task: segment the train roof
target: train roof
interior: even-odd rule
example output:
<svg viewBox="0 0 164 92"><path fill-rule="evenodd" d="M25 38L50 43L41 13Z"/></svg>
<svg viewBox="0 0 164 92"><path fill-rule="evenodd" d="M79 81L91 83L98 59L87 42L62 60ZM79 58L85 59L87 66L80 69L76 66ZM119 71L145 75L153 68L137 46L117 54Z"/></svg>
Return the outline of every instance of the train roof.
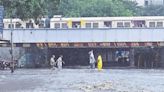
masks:
<svg viewBox="0 0 164 92"><path fill-rule="evenodd" d="M13 23L18 22L26 22L30 20L32 20L33 23L34 21L34 19L30 19L22 21L21 19L17 18L13 18L12 21ZM2 20L5 22L6 22L10 23L11 19L9 18L5 19Z"/></svg>
<svg viewBox="0 0 164 92"><path fill-rule="evenodd" d="M137 20L164 20L164 16L132 16L128 17L72 17L68 18L64 17L60 17L56 18L55 16L55 18L51 18L50 21L71 21L69 20L75 21L79 21L83 20L90 21L122 21ZM22 20L18 18L14 18L13 20L12 18L12 22L15 22L22 21ZM10 22L11 19L9 18L7 19L3 19L4 22ZM47 18L42 18L42 20L45 20ZM28 19L33 21L35 20L32 19Z"/></svg>
<svg viewBox="0 0 164 92"><path fill-rule="evenodd" d="M63 17L59 18L51 18L51 21L66 21L70 20L77 21L85 20L90 21L95 21L93 20L98 21L111 21L109 20L113 21L117 21L124 20L124 21L129 20L164 20L164 16L133 16L129 17L77 17L67 18Z"/></svg>
<svg viewBox="0 0 164 92"><path fill-rule="evenodd" d="M13 18L15 19L12 19L12 22L17 22L22 20L18 18ZM10 22L11 20L11 19L7 18L8 19L3 19L4 22Z"/></svg>

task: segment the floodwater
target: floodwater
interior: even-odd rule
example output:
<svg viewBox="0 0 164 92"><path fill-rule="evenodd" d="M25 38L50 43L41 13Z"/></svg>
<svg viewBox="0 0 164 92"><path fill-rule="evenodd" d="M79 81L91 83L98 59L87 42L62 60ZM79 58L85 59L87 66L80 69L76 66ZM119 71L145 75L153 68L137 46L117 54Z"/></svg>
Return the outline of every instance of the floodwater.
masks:
<svg viewBox="0 0 164 92"><path fill-rule="evenodd" d="M65 69L61 70L41 69L18 69L20 70L16 70L12 75L9 70L1 71L0 72L0 92L164 92L164 70L150 69L105 69L101 71L96 70L84 69Z"/></svg>

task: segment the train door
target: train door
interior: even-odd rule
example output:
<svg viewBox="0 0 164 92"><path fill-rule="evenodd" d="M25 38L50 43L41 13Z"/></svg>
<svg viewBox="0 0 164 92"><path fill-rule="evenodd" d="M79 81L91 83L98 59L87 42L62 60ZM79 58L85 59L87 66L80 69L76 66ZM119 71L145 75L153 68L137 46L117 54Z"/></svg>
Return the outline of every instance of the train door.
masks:
<svg viewBox="0 0 164 92"><path fill-rule="evenodd" d="M16 22L15 27L16 28L21 28L22 24L20 22Z"/></svg>
<svg viewBox="0 0 164 92"><path fill-rule="evenodd" d="M67 23L68 28L72 28L72 20L68 20Z"/></svg>
<svg viewBox="0 0 164 92"><path fill-rule="evenodd" d="M79 21L73 21L72 24L72 28L81 28L81 22Z"/></svg>
<svg viewBox="0 0 164 92"><path fill-rule="evenodd" d="M38 25L40 29L41 28L44 28L45 21L44 20L40 20Z"/></svg>
<svg viewBox="0 0 164 92"><path fill-rule="evenodd" d="M27 24L26 22L26 28L34 28L34 24L31 19Z"/></svg>
<svg viewBox="0 0 164 92"><path fill-rule="evenodd" d="M112 26L112 21L104 21L104 27L107 28L111 28Z"/></svg>
<svg viewBox="0 0 164 92"><path fill-rule="evenodd" d="M8 28L14 28L14 24L8 24Z"/></svg>
<svg viewBox="0 0 164 92"><path fill-rule="evenodd" d="M86 28L86 24L85 26L86 22L85 24L86 21L84 20L82 20L80 21L81 25L80 23L81 27L82 28Z"/></svg>
<svg viewBox="0 0 164 92"><path fill-rule="evenodd" d="M145 20L137 20L133 21L134 26L132 27L136 28L140 28L145 27Z"/></svg>

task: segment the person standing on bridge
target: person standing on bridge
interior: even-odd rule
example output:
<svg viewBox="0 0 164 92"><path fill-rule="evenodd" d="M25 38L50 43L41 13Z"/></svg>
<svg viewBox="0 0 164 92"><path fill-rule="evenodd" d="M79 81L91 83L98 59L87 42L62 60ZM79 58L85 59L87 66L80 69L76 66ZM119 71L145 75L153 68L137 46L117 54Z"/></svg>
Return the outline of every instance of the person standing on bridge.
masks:
<svg viewBox="0 0 164 92"><path fill-rule="evenodd" d="M50 60L51 69L54 69L55 67L55 55L52 55L52 56Z"/></svg>
<svg viewBox="0 0 164 92"><path fill-rule="evenodd" d="M89 51L89 59L90 67L91 69L95 69L95 65L96 61L93 53L93 50Z"/></svg>

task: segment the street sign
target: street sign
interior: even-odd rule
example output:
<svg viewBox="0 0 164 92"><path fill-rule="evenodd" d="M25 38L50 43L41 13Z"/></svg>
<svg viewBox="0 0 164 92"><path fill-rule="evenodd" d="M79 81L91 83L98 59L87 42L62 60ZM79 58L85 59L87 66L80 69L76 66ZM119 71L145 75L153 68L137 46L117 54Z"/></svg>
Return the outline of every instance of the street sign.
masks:
<svg viewBox="0 0 164 92"><path fill-rule="evenodd" d="M4 32L3 31L3 21L4 11L4 7L2 6L0 6L0 33Z"/></svg>

